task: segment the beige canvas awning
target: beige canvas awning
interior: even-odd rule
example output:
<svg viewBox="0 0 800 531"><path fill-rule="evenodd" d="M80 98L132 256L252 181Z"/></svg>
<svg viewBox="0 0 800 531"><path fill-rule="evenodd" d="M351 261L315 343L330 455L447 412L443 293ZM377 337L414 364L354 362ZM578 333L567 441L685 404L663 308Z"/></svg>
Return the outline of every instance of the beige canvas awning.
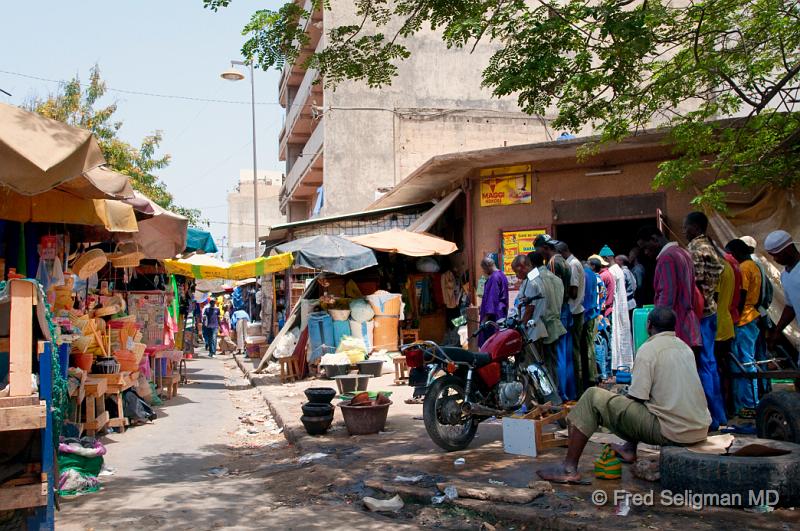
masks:
<svg viewBox="0 0 800 531"><path fill-rule="evenodd" d="M101 150L91 132L87 130L70 126L61 122L43 117L37 114L12 105L0 104L0 184L22 195L36 195L52 189L63 183L79 177L84 173L105 163Z"/></svg>
<svg viewBox="0 0 800 531"><path fill-rule="evenodd" d="M5 187L0 187L0 219L22 222L60 223L104 227L110 232L134 232L138 231L135 213L132 207L119 201L104 199L81 198L57 189L33 196L21 195Z"/></svg>
<svg viewBox="0 0 800 531"><path fill-rule="evenodd" d="M162 259L173 258L186 248L188 221L186 217L166 210L142 194L135 191L134 198L124 201L139 211L152 216L148 219L140 220L138 224L138 233L119 239L125 241L133 241L148 259Z"/></svg>
<svg viewBox="0 0 800 531"><path fill-rule="evenodd" d="M351 241L374 250L403 254L408 256L417 257L437 255L448 255L458 250L456 244L433 235L398 229L364 235L348 237Z"/></svg>

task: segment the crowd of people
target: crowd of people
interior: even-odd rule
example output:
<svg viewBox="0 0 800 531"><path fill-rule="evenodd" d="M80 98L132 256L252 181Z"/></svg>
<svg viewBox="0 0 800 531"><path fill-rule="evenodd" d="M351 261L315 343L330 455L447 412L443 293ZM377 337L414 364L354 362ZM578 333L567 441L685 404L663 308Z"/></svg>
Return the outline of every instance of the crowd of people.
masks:
<svg viewBox="0 0 800 531"><path fill-rule="evenodd" d="M755 255L756 241L748 236L721 244L708 237L709 219L701 212L691 212L682 224L687 248L669 240L656 226L643 227L637 234L637 246L626 255L615 255L608 245L582 262L571 253L568 243L543 235L537 236L532 253L515 257L511 266L518 280L516 301L509 306L509 282L489 256L481 264L487 280L480 308L481 322L512 316L525 323L529 338L536 342L564 400L575 400L598 383L610 382L618 371L629 373L634 364L633 311L642 305L646 279L652 279L653 307L670 309L675 315L675 334L694 354L696 369L711 417L710 428L715 431L732 417L751 418L760 395L767 391L754 379L734 377L736 373L756 371L756 365L767 358L767 346L796 317L792 307L798 291L797 250L788 232L776 231L764 240L764 249L779 264L786 267L782 281L788 308L776 325L766 315L772 300L773 287L762 263ZM655 263L653 275L648 275L639 258L643 255Z"/></svg>
<svg viewBox="0 0 800 531"><path fill-rule="evenodd" d="M244 309L235 309L232 302L222 297L215 298L209 297L202 302L192 301L195 331L199 334L197 338L202 338L202 342L211 357L216 356L218 345L223 353L236 352L243 354L245 350L246 327L251 318Z"/></svg>
<svg viewBox="0 0 800 531"><path fill-rule="evenodd" d="M800 319L795 310L800 304L800 254L790 234L780 229L767 235L762 247L783 270L781 280L786 307L776 324L766 315L773 298L773 286L760 259L754 253L758 242L747 236L720 244L708 236L709 221L705 213L693 212L687 216L682 227L688 245L684 249L655 226L639 229L636 247L627 255L614 255L608 245L582 263L571 253L568 244L542 234L535 240L533 252L515 257L511 266L518 280L518 295L507 314L525 323L529 338L537 344L564 400L579 400L569 414L569 444L564 463L537 471L543 479L565 483L581 483L578 461L591 435L602 425L627 442L612 447L623 462L634 461L638 442L659 445L690 445L701 441L733 417L751 418L761 394L768 391L753 378L735 376L755 372L788 325ZM481 320L502 318L503 308L508 307L508 284L489 257L481 265L494 286L484 294L480 311ZM646 286L647 272L638 259L643 254L656 263L652 277L653 307L647 317L647 338L635 354L632 331L633 311L642 304L636 297ZM624 371L632 373L627 393L621 395L595 385Z"/></svg>

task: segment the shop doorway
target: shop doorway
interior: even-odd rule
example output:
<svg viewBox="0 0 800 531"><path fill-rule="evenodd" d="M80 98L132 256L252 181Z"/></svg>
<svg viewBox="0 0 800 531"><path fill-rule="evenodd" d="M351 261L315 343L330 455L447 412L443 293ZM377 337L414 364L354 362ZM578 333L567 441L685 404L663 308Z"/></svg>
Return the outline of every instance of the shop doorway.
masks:
<svg viewBox="0 0 800 531"><path fill-rule="evenodd" d="M637 246L637 233L640 227L647 225L656 225L657 217L632 219L587 223L563 224L554 226L555 238L567 242L572 253L584 262L590 255L597 254L604 245L608 245L616 255L623 254L628 255L631 249ZM636 298L639 305L652 304L654 296L653 283L655 262L640 253L640 261L645 268L645 284L637 289Z"/></svg>
<svg viewBox="0 0 800 531"><path fill-rule="evenodd" d="M554 237L567 243L572 253L581 260L586 260L591 254L597 254L604 245L608 245L616 255L623 254L628 255L629 251L637 244L636 234L643 225L656 225L656 217L651 218L631 219L599 222L556 225Z"/></svg>

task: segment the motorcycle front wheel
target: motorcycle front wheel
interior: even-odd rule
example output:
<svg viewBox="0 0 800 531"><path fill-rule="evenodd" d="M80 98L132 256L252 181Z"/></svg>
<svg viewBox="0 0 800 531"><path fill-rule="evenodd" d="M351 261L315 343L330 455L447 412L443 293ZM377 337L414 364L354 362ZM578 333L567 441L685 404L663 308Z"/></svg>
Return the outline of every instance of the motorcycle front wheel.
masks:
<svg viewBox="0 0 800 531"><path fill-rule="evenodd" d="M471 443L476 434L478 422L473 416L461 417L457 423L453 423L453 419L466 399L464 389L464 381L454 376L448 375L435 380L428 390L423 403L423 416L426 430L433 442L446 451L455 451L464 449Z"/></svg>

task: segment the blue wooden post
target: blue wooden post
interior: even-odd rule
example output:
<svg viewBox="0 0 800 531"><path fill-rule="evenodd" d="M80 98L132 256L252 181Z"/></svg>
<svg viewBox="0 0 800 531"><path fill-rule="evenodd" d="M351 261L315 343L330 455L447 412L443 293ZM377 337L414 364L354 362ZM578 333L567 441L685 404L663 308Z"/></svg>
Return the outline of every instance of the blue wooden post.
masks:
<svg viewBox="0 0 800 531"><path fill-rule="evenodd" d="M53 382L52 346L50 342L45 342L43 351L39 355L40 370L39 375L39 398L46 401L48 412L46 426L42 435L42 472L46 474L48 491L46 506L37 508L33 515L28 520L28 529L54 530L54 491L57 479L54 473L55 466L54 459L55 455L54 451L53 438L54 429L52 412Z"/></svg>

